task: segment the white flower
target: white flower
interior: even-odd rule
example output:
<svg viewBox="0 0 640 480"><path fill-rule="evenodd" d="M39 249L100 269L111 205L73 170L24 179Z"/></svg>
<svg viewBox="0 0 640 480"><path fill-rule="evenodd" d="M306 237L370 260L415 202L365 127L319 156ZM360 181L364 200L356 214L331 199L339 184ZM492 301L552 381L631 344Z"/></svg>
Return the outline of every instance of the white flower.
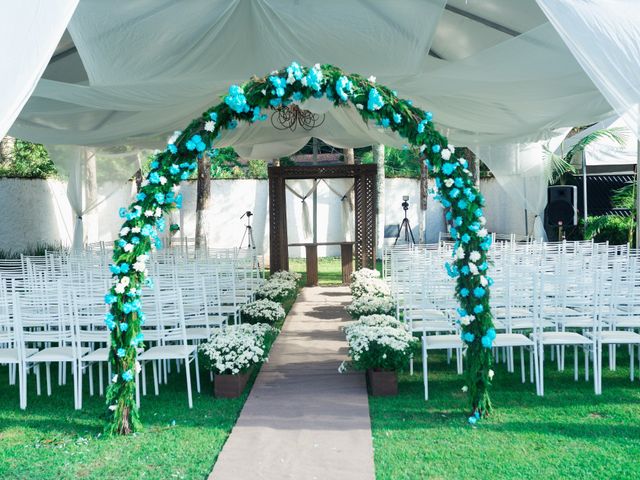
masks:
<svg viewBox="0 0 640 480"><path fill-rule="evenodd" d="M116 383L118 380L118 375L116 374L114 374L112 378L112 383Z"/></svg>
<svg viewBox="0 0 640 480"><path fill-rule="evenodd" d="M144 254L137 256L137 261L142 262L146 262L148 259L149 258L148 255Z"/></svg>
<svg viewBox="0 0 640 480"><path fill-rule="evenodd" d="M468 387L466 385L461 388L462 392L466 392L468 391Z"/></svg>
<svg viewBox="0 0 640 480"><path fill-rule="evenodd" d="M167 142L170 144L174 144L182 132L180 131L174 131L174 132L169 138Z"/></svg>
<svg viewBox="0 0 640 480"><path fill-rule="evenodd" d="M450 178L446 178L448 179L445 179L444 183L447 188L451 188L454 184L454 180Z"/></svg>
<svg viewBox="0 0 640 480"><path fill-rule="evenodd" d="M357 103L356 106L357 109L362 110L364 109L364 106L361 104Z"/></svg>
<svg viewBox="0 0 640 480"><path fill-rule="evenodd" d="M488 281L486 277L485 276L481 276L480 278L480 282L483 287L486 287L488 285Z"/></svg>
<svg viewBox="0 0 640 480"><path fill-rule="evenodd" d="M111 405L108 407L110 411L115 411L117 407L117 406L118 405L115 404Z"/></svg>
<svg viewBox="0 0 640 480"><path fill-rule="evenodd" d="M478 220L480 224L481 225L485 225L486 223L486 218L483 216L482 216L478 218Z"/></svg>
<svg viewBox="0 0 640 480"><path fill-rule="evenodd" d="M424 150L428 147L424 144L422 145L421 145L419 150L421 153L425 151Z"/></svg>
<svg viewBox="0 0 640 480"><path fill-rule="evenodd" d="M127 276L125 276L121 278L120 281L121 284L126 287L127 286L130 284L130 278Z"/></svg>
<svg viewBox="0 0 640 480"><path fill-rule="evenodd" d="M470 253L469 258L472 262L477 262L479 259L480 261L481 256L480 252L474 250Z"/></svg>
<svg viewBox="0 0 640 480"><path fill-rule="evenodd" d="M261 92L263 96L265 96L267 92L266 93L266 89L262 89Z"/></svg>
<svg viewBox="0 0 640 480"><path fill-rule="evenodd" d="M453 145L449 144L448 145L448 150L450 150L451 154L454 154L455 152L455 147Z"/></svg>
<svg viewBox="0 0 640 480"><path fill-rule="evenodd" d="M488 372L488 376L490 380L492 380L494 376L494 372L491 368Z"/></svg>
<svg viewBox="0 0 640 480"><path fill-rule="evenodd" d="M478 268L476 264L472 262L471 261L468 265L470 271L472 275L477 275L479 272Z"/></svg>
<svg viewBox="0 0 640 480"><path fill-rule="evenodd" d="M477 232L479 237L481 237L482 238L487 236L488 234L488 232L486 228L482 228Z"/></svg>
<svg viewBox="0 0 640 480"><path fill-rule="evenodd" d="M155 217L161 217L162 215L162 209L160 207L156 207L154 214Z"/></svg>
<svg viewBox="0 0 640 480"><path fill-rule="evenodd" d="M301 79L301 83L303 86L307 86L308 82L307 83L307 78L306 76Z"/></svg>
<svg viewBox="0 0 640 480"><path fill-rule="evenodd" d="M173 193L178 193L180 191L181 187L179 184L173 185L171 189Z"/></svg>
<svg viewBox="0 0 640 480"><path fill-rule="evenodd" d="M148 179L143 179L143 181L141 183L141 187L145 187L145 186L149 185L149 183Z"/></svg>
<svg viewBox="0 0 640 480"><path fill-rule="evenodd" d="M130 243L126 243L124 247L124 251L128 253L129 252L130 252L134 249L134 245Z"/></svg>
<svg viewBox="0 0 640 480"><path fill-rule="evenodd" d="M376 77L372 75L368 79L368 81L375 84L376 82Z"/></svg>
<svg viewBox="0 0 640 480"><path fill-rule="evenodd" d="M130 229L129 227L125 227L120 230L120 236L124 237L125 236L129 233Z"/></svg>
<svg viewBox="0 0 640 480"><path fill-rule="evenodd" d="M209 132L213 132L215 128L216 123L214 121L210 120L204 123L204 130Z"/></svg>
<svg viewBox="0 0 640 480"><path fill-rule="evenodd" d="M456 250L456 258L459 259L464 259L465 257L465 253L463 248L462 247L458 247Z"/></svg>
<svg viewBox="0 0 640 480"><path fill-rule="evenodd" d="M125 290L125 286L123 284L119 283L117 283L114 289L117 294L123 294Z"/></svg>
<svg viewBox="0 0 640 480"><path fill-rule="evenodd" d="M140 373L141 369L141 365L139 361L136 361L135 364L134 369L135 373Z"/></svg>
<svg viewBox="0 0 640 480"><path fill-rule="evenodd" d="M294 76L290 74L289 74L287 78L287 79L286 83L290 85L294 83L295 83L296 80Z"/></svg>
<svg viewBox="0 0 640 480"><path fill-rule="evenodd" d="M447 160L449 160L451 156L451 151L448 149L446 148L441 151L441 155L442 159Z"/></svg>
<svg viewBox="0 0 640 480"><path fill-rule="evenodd" d="M474 319L475 321L475 316L473 315L465 315L467 316L462 316L460 319L460 323L465 326L470 324Z"/></svg>
<svg viewBox="0 0 640 480"><path fill-rule="evenodd" d="M132 266L134 270L139 272L143 272L146 270L146 266L144 262L138 262L135 262Z"/></svg>
<svg viewBox="0 0 640 480"><path fill-rule="evenodd" d="M160 179L160 183L161 185L165 185L167 182L167 178L165 176L161 176Z"/></svg>
<svg viewBox="0 0 640 480"><path fill-rule="evenodd" d="M144 212L144 216L149 217L153 216L153 211L151 210L147 210Z"/></svg>
<svg viewBox="0 0 640 480"><path fill-rule="evenodd" d="M141 229L140 227L134 227L131 229L132 233L140 233Z"/></svg>

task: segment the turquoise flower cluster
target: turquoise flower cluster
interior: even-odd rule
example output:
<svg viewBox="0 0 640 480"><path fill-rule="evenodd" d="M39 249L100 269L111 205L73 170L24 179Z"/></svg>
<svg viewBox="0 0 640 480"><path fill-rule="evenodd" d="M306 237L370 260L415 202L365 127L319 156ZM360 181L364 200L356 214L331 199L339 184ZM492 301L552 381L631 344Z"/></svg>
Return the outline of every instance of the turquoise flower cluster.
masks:
<svg viewBox="0 0 640 480"><path fill-rule="evenodd" d="M182 197L177 191L178 184L191 176L197 167L197 161L206 152L215 153L214 142L223 130L235 128L240 122L253 123L267 119L266 110L325 96L336 106L352 105L364 120L390 129L402 137L419 153L436 184L435 195L445 208L450 232L455 241L454 258L445 265L448 273L457 280L456 294L459 301L463 339L467 346L466 363L466 380L475 420L490 412L489 388L490 384L491 346L495 337L489 303L489 291L492 281L486 274L488 267L486 253L491 244L482 210L485 201L475 187L467 163L435 128L432 113L418 108L411 101L399 98L396 92L358 75L348 75L332 65L318 65L308 68L293 62L287 67L262 78L255 78L242 85L231 85L222 102L208 110L168 143L167 148L158 154L151 164L151 169L133 203L119 212L124 223L114 246L113 261L109 268L113 278L113 285L105 297L109 310L104 322L111 332L111 350L110 359L115 375L107 395L111 421L109 431L113 433L129 433L139 427L135 397L136 349L143 346L144 339L140 327L145 321L139 294L143 286L151 283L147 277L145 263L150 252L163 246L157 234L165 229L164 214L182 206Z"/></svg>

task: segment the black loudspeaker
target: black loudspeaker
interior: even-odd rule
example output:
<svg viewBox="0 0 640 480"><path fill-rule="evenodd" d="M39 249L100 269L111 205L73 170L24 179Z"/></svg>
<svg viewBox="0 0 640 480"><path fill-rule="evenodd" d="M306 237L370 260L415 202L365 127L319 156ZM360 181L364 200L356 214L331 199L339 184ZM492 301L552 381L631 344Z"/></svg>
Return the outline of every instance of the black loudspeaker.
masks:
<svg viewBox="0 0 640 480"><path fill-rule="evenodd" d="M576 226L578 223L578 212L576 207L577 201L577 186L560 185L558 186L552 186L548 187L548 200L546 210L546 220L549 225L556 226Z"/></svg>

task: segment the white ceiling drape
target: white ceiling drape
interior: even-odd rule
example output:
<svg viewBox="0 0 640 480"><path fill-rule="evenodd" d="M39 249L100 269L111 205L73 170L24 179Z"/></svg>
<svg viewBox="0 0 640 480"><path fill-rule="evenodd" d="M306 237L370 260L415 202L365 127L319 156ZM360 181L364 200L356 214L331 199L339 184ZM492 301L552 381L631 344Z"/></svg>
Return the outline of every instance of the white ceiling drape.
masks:
<svg viewBox="0 0 640 480"><path fill-rule="evenodd" d="M46 67L76 7L78 0L24 0L17 2L3 2L1 6L2 27L0 33L0 138L3 138L29 98Z"/></svg>

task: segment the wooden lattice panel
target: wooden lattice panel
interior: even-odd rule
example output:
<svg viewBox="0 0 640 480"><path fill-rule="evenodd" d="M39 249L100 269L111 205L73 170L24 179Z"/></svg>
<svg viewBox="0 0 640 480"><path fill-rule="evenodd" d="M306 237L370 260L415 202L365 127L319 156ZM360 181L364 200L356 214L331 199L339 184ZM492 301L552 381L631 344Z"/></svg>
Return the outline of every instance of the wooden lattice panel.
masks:
<svg viewBox="0 0 640 480"><path fill-rule="evenodd" d="M311 166L272 166L268 168L269 178L270 248L270 269L272 273L279 270L289 270L286 207L286 201L285 180L290 179L354 178L355 206L355 254L356 268L368 267L375 268L376 239L376 212L377 206L376 185L377 165L345 164L343 165Z"/></svg>

